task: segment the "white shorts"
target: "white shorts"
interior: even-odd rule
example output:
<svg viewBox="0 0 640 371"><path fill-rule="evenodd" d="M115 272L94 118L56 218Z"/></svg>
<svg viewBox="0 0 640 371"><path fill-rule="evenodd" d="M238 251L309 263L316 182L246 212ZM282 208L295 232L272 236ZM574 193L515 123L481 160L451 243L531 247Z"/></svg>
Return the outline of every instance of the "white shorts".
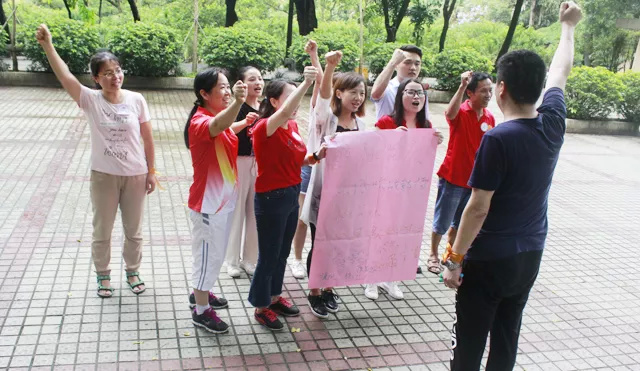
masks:
<svg viewBox="0 0 640 371"><path fill-rule="evenodd" d="M203 291L210 291L214 286L219 274L225 258L232 218L232 212L216 215L199 213L191 210L190 216L193 227L192 234L192 257L193 261L192 270L192 288Z"/></svg>

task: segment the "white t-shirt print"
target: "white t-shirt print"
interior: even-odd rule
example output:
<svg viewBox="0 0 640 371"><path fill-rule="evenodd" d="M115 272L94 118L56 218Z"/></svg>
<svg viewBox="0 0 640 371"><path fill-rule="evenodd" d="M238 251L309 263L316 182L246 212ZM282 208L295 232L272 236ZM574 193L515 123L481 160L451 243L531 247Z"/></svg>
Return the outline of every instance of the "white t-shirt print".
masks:
<svg viewBox="0 0 640 371"><path fill-rule="evenodd" d="M141 94L122 89L123 103L112 104L103 97L101 90L90 89L83 86L80 96L79 106L84 112L89 122L91 135L91 169L109 174L123 176L130 176L146 174L148 170L140 133L140 124L150 121L149 109L145 100Z"/></svg>

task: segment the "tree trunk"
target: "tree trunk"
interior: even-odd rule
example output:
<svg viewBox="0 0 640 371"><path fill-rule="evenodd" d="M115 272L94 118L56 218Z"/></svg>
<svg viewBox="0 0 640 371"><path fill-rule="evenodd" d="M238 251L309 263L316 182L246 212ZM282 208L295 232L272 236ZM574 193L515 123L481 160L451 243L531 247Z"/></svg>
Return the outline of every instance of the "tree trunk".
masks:
<svg viewBox="0 0 640 371"><path fill-rule="evenodd" d="M315 10L315 5L314 0L295 0L296 10L299 28L299 34L304 36L316 29L318 25Z"/></svg>
<svg viewBox="0 0 640 371"><path fill-rule="evenodd" d="M590 58L592 47L593 34L588 33L584 35L585 41L583 49L583 64L586 66L591 66L591 62Z"/></svg>
<svg viewBox="0 0 640 371"><path fill-rule="evenodd" d="M293 20L294 4L294 0L289 0L288 18L287 23L287 30L286 43L285 57L286 59L289 55L289 49L292 43L292 30Z"/></svg>
<svg viewBox="0 0 640 371"><path fill-rule="evenodd" d="M450 4L448 0L444 0L443 12L444 22L439 44L439 53L444 50L446 37L449 26L450 19L453 13L454 7L455 9L456 0L452 0Z"/></svg>
<svg viewBox="0 0 640 371"><path fill-rule="evenodd" d="M99 3L99 19L98 23L100 24L101 22L102 10L103 0L100 0Z"/></svg>
<svg viewBox="0 0 640 371"><path fill-rule="evenodd" d="M510 47L516 27L517 26L522 7L524 0L517 0L507 34L504 42L497 57L496 62L496 66L498 61L503 55L507 53Z"/></svg>
<svg viewBox="0 0 640 371"><path fill-rule="evenodd" d="M534 27L535 29L535 20L538 15L538 7L537 0L531 0L531 7L530 11L528 27Z"/></svg>
<svg viewBox="0 0 640 371"><path fill-rule="evenodd" d="M72 14L67 0L63 0L65 7L68 13L68 18L71 19L72 19Z"/></svg>
<svg viewBox="0 0 640 371"><path fill-rule="evenodd" d="M141 20L139 14L137 6L135 2L135 0L128 0L128 2L130 6L134 21L135 22L139 21Z"/></svg>
<svg viewBox="0 0 640 371"><path fill-rule="evenodd" d="M404 17L405 17L410 0L403 0L399 7L394 15L395 9L390 9L388 0L381 0L384 14L385 26L387 35L386 42L395 42L398 29Z"/></svg>
<svg viewBox="0 0 640 371"><path fill-rule="evenodd" d="M10 31L5 12L4 13L3 2L5 0L0 0L0 25L4 25L4 32L6 33L7 37L10 37ZM0 40L0 42L7 42L4 40Z"/></svg>
<svg viewBox="0 0 640 371"><path fill-rule="evenodd" d="M231 27L235 24L234 23L238 21L238 17L236 12L235 9L236 4L236 0L225 0L226 6L226 10L225 27Z"/></svg>

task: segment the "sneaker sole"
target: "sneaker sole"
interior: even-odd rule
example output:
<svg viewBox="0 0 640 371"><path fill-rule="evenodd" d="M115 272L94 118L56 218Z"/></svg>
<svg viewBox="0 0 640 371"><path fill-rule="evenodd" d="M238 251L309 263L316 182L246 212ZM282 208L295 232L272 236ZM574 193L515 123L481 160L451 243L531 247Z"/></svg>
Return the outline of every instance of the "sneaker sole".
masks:
<svg viewBox="0 0 640 371"><path fill-rule="evenodd" d="M284 326L281 328L272 328L256 320L260 325L269 330L276 332L282 331L284 330Z"/></svg>
<svg viewBox="0 0 640 371"><path fill-rule="evenodd" d="M323 315L319 313L317 313L309 304L309 307L311 311L312 314L317 317L323 319L327 318L330 316L327 314Z"/></svg>
<svg viewBox="0 0 640 371"><path fill-rule="evenodd" d="M204 325L199 323L192 320L192 322L195 326L203 329L211 333L218 334L227 333L229 330L228 326L227 329L223 330L214 330L209 328Z"/></svg>
<svg viewBox="0 0 640 371"><path fill-rule="evenodd" d="M300 314L299 312L295 314L286 314L282 312L274 310L273 311L277 314L286 317L295 317L300 316Z"/></svg>
<svg viewBox="0 0 640 371"><path fill-rule="evenodd" d="M227 304L223 306L212 306L210 305L211 308L215 310L221 309L225 309L228 308L228 304ZM189 307L191 309L192 309L196 307L196 304L191 304L190 302Z"/></svg>
<svg viewBox="0 0 640 371"><path fill-rule="evenodd" d="M338 308L334 310L327 307L327 311L330 313L334 314L339 312L339 308Z"/></svg>

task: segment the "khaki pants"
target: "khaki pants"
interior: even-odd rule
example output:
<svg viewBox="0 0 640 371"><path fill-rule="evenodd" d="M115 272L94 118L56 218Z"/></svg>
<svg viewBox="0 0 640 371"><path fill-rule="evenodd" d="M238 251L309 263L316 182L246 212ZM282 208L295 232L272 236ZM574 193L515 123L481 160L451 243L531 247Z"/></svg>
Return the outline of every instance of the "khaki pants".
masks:
<svg viewBox="0 0 640 371"><path fill-rule="evenodd" d="M130 272L139 271L142 255L142 232L141 228L146 190L146 174L134 176L120 176L103 173L92 170L90 183L93 214L93 230L92 255L97 275L110 275L111 245L111 236L118 206L120 207L125 238L123 249L123 255L126 271Z"/></svg>
<svg viewBox="0 0 640 371"><path fill-rule="evenodd" d="M238 156L237 160L238 176L238 196L232 218L232 225L229 237L229 241L225 260L229 266L239 267L240 260L255 264L257 263L258 249L256 220L254 208L255 196L256 164L254 156Z"/></svg>

